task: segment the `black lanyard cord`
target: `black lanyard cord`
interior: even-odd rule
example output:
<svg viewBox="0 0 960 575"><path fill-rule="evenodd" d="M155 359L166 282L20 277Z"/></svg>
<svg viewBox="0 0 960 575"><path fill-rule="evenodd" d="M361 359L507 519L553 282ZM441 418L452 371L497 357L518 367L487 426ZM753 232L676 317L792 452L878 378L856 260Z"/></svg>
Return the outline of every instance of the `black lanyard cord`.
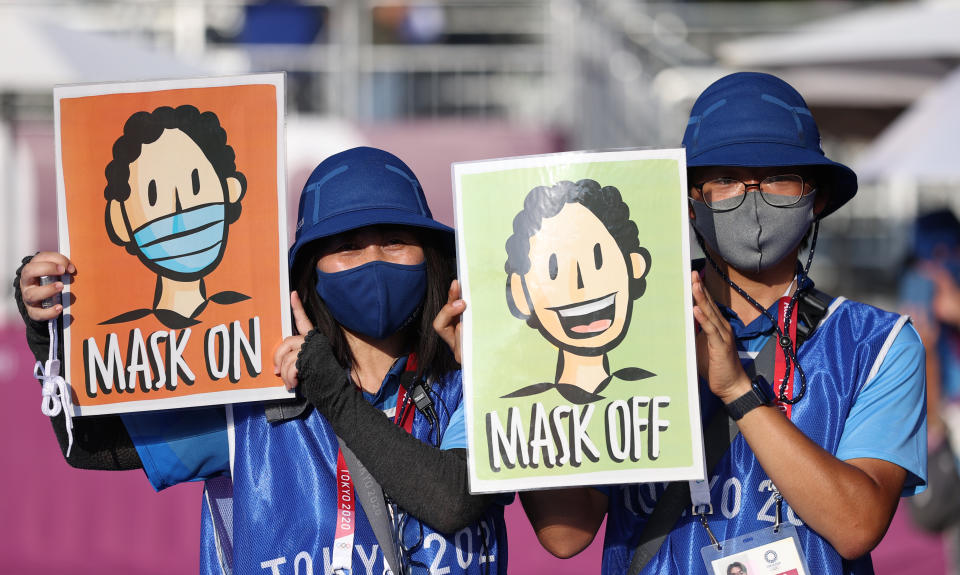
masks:
<svg viewBox="0 0 960 575"><path fill-rule="evenodd" d="M697 241L708 262L727 284L752 305L770 321L777 333L778 343L785 355L785 373L778 391L778 400L784 403L793 405L800 401L805 395L807 384L805 373L798 361L794 349L793 342L789 336L789 332L793 309L802 293L809 288L808 272L811 265L815 250L819 227L819 219L815 219L810 248L805 266L797 275L797 288L791 297L786 310L783 330L779 327L779 322L758 302L739 286L729 278L728 274L722 270L706 250L703 238L698 231L694 230ZM792 364L796 366L800 381L800 389L794 398L786 397L787 386L792 369Z"/></svg>

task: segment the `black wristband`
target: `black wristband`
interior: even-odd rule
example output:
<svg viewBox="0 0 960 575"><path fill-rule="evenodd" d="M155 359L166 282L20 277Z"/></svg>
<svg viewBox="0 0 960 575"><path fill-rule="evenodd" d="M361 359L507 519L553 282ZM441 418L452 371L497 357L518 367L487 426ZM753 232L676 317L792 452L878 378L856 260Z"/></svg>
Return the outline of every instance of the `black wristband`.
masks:
<svg viewBox="0 0 960 575"><path fill-rule="evenodd" d="M298 373L299 392L305 398L329 420L336 410L341 408L343 394L358 392L347 376L346 370L337 361L327 336L315 329L307 333L297 358L296 366Z"/></svg>
<svg viewBox="0 0 960 575"><path fill-rule="evenodd" d="M769 385L761 375L757 375L751 382L751 390L733 401L724 406L729 415L734 421L738 421L749 412L756 408L768 405L772 405L773 401L772 395L769 389Z"/></svg>

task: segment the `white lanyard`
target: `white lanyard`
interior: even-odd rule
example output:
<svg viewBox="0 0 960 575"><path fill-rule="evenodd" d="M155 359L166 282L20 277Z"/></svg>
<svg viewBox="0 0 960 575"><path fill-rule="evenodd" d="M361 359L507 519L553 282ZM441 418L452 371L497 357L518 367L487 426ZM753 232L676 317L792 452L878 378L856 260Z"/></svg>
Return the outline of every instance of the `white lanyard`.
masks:
<svg viewBox="0 0 960 575"><path fill-rule="evenodd" d="M42 384L42 397L41 410L43 414L49 417L56 417L63 410L68 438L66 457L69 457L73 442L72 425L73 408L69 386L64 378L60 376L60 362L57 358L58 344L58 325L59 321L56 317L48 321L49 347L48 358L45 364L39 361L35 364L34 375Z"/></svg>

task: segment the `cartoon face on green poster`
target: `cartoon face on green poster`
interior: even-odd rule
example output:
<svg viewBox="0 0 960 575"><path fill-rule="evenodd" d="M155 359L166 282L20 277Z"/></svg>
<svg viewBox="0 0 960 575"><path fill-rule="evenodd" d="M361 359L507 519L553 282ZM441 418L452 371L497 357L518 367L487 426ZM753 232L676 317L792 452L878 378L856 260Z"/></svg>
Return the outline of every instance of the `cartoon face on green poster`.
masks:
<svg viewBox="0 0 960 575"><path fill-rule="evenodd" d="M463 318L463 363L472 492L484 492L564 486L697 479L704 475L692 323L684 151L674 149L559 154L453 164L458 240L459 275L467 308Z"/></svg>

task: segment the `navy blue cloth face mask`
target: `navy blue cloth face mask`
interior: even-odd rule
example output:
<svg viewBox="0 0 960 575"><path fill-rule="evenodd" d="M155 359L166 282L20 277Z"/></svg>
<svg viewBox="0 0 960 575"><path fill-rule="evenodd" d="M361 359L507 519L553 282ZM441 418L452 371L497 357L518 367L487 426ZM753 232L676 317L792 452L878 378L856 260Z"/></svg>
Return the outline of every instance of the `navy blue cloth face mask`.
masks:
<svg viewBox="0 0 960 575"><path fill-rule="evenodd" d="M425 262L412 266L377 260L341 272L327 273L317 270L316 291L338 323L350 330L377 339L383 339L397 332L410 321L422 303L426 292L427 278Z"/></svg>

